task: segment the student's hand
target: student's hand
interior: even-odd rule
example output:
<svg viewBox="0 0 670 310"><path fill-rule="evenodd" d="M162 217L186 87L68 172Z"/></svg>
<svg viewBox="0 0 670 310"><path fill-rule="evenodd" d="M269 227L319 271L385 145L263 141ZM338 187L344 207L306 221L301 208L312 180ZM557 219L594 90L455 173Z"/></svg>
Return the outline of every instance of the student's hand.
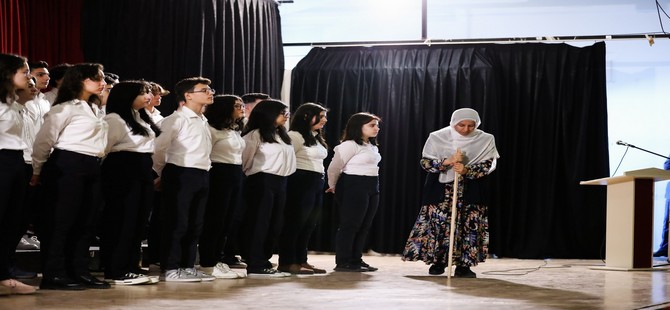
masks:
<svg viewBox="0 0 670 310"><path fill-rule="evenodd" d="M468 169L466 166L461 163L455 163L453 166L453 170L457 173L462 175L467 173Z"/></svg>
<svg viewBox="0 0 670 310"><path fill-rule="evenodd" d="M333 193L334 195L335 191L335 188L333 187L328 188L325 192L326 193Z"/></svg>
<svg viewBox="0 0 670 310"><path fill-rule="evenodd" d="M32 175L30 182L29 180L29 185L32 186L36 186L41 184L40 180L40 176L38 175Z"/></svg>
<svg viewBox="0 0 670 310"><path fill-rule="evenodd" d="M157 191L161 191L161 178L159 177L155 179L154 180L154 190Z"/></svg>

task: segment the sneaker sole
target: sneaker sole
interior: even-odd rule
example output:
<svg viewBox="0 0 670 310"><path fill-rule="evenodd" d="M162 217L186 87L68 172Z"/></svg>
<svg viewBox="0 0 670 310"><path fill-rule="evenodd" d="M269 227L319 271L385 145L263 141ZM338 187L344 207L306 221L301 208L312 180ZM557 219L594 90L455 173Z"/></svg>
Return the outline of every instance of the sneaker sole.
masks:
<svg viewBox="0 0 670 310"><path fill-rule="evenodd" d="M246 277L253 278L285 278L289 277L282 273L283 274L278 273L272 274L264 274L250 273L246 275L248 276Z"/></svg>
<svg viewBox="0 0 670 310"><path fill-rule="evenodd" d="M134 285L143 284L152 281L148 278L144 278L144 279L123 280L113 280L112 284L119 285Z"/></svg>

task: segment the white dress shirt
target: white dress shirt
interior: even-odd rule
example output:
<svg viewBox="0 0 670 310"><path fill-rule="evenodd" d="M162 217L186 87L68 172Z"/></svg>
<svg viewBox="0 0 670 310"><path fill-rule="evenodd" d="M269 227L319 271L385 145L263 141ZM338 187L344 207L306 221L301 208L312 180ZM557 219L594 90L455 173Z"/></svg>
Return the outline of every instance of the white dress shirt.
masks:
<svg viewBox="0 0 670 310"><path fill-rule="evenodd" d="M334 156L328 168L328 183L330 188L334 188L342 172L349 175L370 176L378 176L379 169L378 164L382 159L377 147L369 143L365 143L361 146L352 140L346 140L334 148Z"/></svg>
<svg viewBox="0 0 670 310"><path fill-rule="evenodd" d="M23 106L16 102L14 102L7 104L1 101L0 102L0 149L13 150L23 150L27 148L27 146L23 138L23 118L22 114Z"/></svg>
<svg viewBox="0 0 670 310"><path fill-rule="evenodd" d="M49 105L53 105L56 99L58 92L58 88L54 87L52 89L47 92L44 93L44 99L48 101L51 104Z"/></svg>
<svg viewBox="0 0 670 310"><path fill-rule="evenodd" d="M294 131L289 131L288 134L290 136L292 145L294 149L296 157L296 163L297 169L311 171L324 174L325 170L323 164L323 160L327 157L328 153L327 149L317 141L316 145L310 146L305 146L305 141L301 133ZM318 133L312 132L316 135Z"/></svg>
<svg viewBox="0 0 670 310"><path fill-rule="evenodd" d="M23 139L27 146L24 150L24 159L25 163L30 164L32 163L32 150L35 137L43 122L45 114L50 110L51 106L42 93L38 93L36 97L32 100L27 101L24 105L23 110Z"/></svg>
<svg viewBox="0 0 670 310"><path fill-rule="evenodd" d="M161 127L162 133L155 140L155 149L152 157L154 171L160 176L164 167L168 163L181 167L194 168L209 171L211 164L210 156L212 147L211 135L208 128L207 119L203 116L198 115L187 107L185 106L163 119Z"/></svg>
<svg viewBox="0 0 670 310"><path fill-rule="evenodd" d="M145 136L133 133L130 127L118 114L114 113L105 115L104 119L109 125L108 141L107 143L106 154L113 152L123 151L141 153L153 153L154 147L155 134L148 123L147 123L139 117L139 112L133 109L132 113L136 121L147 130L149 136Z"/></svg>
<svg viewBox="0 0 670 310"><path fill-rule="evenodd" d="M295 154L292 146L283 142L279 136L275 134L276 143L269 143L261 141L259 130L255 129L245 135L243 138L246 144L242 155L243 163L243 170L247 176L255 174L260 172L282 176L287 176L295 172L296 168L296 163Z"/></svg>
<svg viewBox="0 0 670 310"><path fill-rule="evenodd" d="M240 132L235 130L229 129L218 130L208 125L212 138L212 152L210 156L213 163L219 163L241 165L242 163L242 153L245 146L245 142L242 138Z"/></svg>
<svg viewBox="0 0 670 310"><path fill-rule="evenodd" d="M148 111L150 110L145 108L145 109L147 113L150 117L154 123L158 125L160 121L164 119L164 118L161 114L160 110L154 107L153 110L154 111Z"/></svg>
<svg viewBox="0 0 670 310"><path fill-rule="evenodd" d="M42 167L51 153L52 148L69 151L96 157L103 157L107 142L108 125L102 118L99 108L95 105L79 99L74 99L51 107L50 111L45 115L43 124L36 136L33 148L32 162L34 175L40 175Z"/></svg>

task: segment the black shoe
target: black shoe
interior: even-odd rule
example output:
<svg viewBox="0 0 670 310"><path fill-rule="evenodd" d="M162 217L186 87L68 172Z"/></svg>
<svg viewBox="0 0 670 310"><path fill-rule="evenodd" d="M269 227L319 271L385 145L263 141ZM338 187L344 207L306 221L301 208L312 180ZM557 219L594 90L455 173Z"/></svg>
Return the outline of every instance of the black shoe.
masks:
<svg viewBox="0 0 670 310"><path fill-rule="evenodd" d="M242 261L242 260L235 256L231 257L227 257L223 259L222 258L222 262L229 266L229 268L238 269L243 269L247 268L247 264Z"/></svg>
<svg viewBox="0 0 670 310"><path fill-rule="evenodd" d="M362 265L348 264L338 264L334 269L334 271L343 272L365 272L370 271L369 269L361 266Z"/></svg>
<svg viewBox="0 0 670 310"><path fill-rule="evenodd" d="M10 275L15 279L32 279L37 277L37 273L35 272L27 271L20 269L16 266L12 266L11 268L10 266Z"/></svg>
<svg viewBox="0 0 670 310"><path fill-rule="evenodd" d="M149 271L138 266L139 267L131 268L130 272L135 274L142 275L148 275L149 273Z"/></svg>
<svg viewBox="0 0 670 310"><path fill-rule="evenodd" d="M369 269L367 271L373 272L378 270L378 268L370 266L370 265L361 260L360 262L360 266L364 268Z"/></svg>
<svg viewBox="0 0 670 310"><path fill-rule="evenodd" d="M107 289L111 288L111 285L107 282L98 279L91 275L81 275L76 278L81 284L87 288L98 289Z"/></svg>
<svg viewBox="0 0 670 310"><path fill-rule="evenodd" d="M653 257L667 257L668 255L668 249L666 248L662 249L660 249L653 253Z"/></svg>
<svg viewBox="0 0 670 310"><path fill-rule="evenodd" d="M455 271L454 273L454 277L463 278L476 278L476 274L475 273L471 271L469 267L465 267L457 266Z"/></svg>
<svg viewBox="0 0 670 310"><path fill-rule="evenodd" d="M49 290L84 290L87 288L79 282L66 277L52 277L50 278L43 278L40 285L40 289Z"/></svg>
<svg viewBox="0 0 670 310"><path fill-rule="evenodd" d="M444 273L445 271L446 266L444 264L440 263L438 263L431 265L431 267L429 269L429 274L432 275L440 275Z"/></svg>

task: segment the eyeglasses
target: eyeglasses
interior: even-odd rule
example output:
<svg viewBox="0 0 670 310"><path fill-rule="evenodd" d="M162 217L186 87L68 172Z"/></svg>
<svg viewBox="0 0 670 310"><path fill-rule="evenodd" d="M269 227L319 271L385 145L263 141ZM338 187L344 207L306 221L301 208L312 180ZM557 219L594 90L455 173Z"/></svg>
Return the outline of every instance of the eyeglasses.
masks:
<svg viewBox="0 0 670 310"><path fill-rule="evenodd" d="M189 91L189 93L207 93L214 94L216 93L215 89L209 88L202 88L204 89Z"/></svg>
<svg viewBox="0 0 670 310"><path fill-rule="evenodd" d="M243 104L236 104L235 103L234 108L237 109L241 110L245 108L245 105Z"/></svg>
<svg viewBox="0 0 670 310"><path fill-rule="evenodd" d="M287 118L291 117L290 116L290 112L288 111L287 111L283 113L283 116Z"/></svg>

